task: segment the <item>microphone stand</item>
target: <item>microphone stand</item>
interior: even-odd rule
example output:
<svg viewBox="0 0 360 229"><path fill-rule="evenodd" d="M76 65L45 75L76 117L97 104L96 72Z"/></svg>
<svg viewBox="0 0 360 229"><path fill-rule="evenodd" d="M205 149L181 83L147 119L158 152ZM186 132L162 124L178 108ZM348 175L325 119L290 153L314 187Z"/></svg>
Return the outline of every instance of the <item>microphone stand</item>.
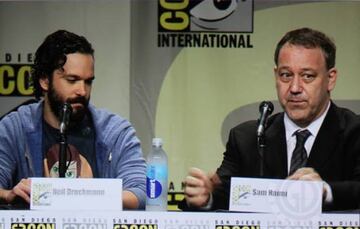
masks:
<svg viewBox="0 0 360 229"><path fill-rule="evenodd" d="M60 141L59 158L59 177L64 179L65 175L67 169L66 167L67 155L67 140L66 133L60 133Z"/></svg>
<svg viewBox="0 0 360 229"><path fill-rule="evenodd" d="M70 114L71 116L72 110L71 105L67 103L64 103L62 109L60 127L60 139L59 158L59 177L64 179L67 168L66 164L67 160L67 146L68 148L67 139L67 130L69 122Z"/></svg>
<svg viewBox="0 0 360 229"><path fill-rule="evenodd" d="M258 152L260 156L260 167L259 169L260 173L260 177L263 177L264 175L264 154L266 146L265 137L263 134L262 135L258 135L257 139L258 147Z"/></svg>
<svg viewBox="0 0 360 229"><path fill-rule="evenodd" d="M267 123L267 119L271 114L273 112L274 108L273 104L269 101L264 101L259 105L259 110L261 115L258 121L257 136L257 145L258 151L260 158L260 167L259 169L260 177L264 177L264 154L266 146L265 136L265 132Z"/></svg>

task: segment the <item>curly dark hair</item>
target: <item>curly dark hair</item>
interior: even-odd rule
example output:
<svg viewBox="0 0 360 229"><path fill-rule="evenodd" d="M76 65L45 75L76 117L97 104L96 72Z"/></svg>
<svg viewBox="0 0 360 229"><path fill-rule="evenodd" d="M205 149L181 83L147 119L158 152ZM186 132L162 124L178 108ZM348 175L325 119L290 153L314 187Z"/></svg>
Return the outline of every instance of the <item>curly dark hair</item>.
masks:
<svg viewBox="0 0 360 229"><path fill-rule="evenodd" d="M86 38L65 30L59 30L47 36L42 44L40 45L35 54L34 64L31 73L31 79L35 97L38 99L43 96L43 92L39 82L40 79L46 78L50 81L53 74L54 70L62 68L66 62L66 55L73 53L78 53L94 55L94 51L91 44L87 40Z"/></svg>
<svg viewBox="0 0 360 229"><path fill-rule="evenodd" d="M287 32L277 45L276 50L274 56L274 60L277 66L278 62L279 53L282 47L287 43L293 45L302 46L306 48L319 48L323 51L325 58L326 66L328 70L335 66L336 52L336 47L334 43L328 36L321 32L310 28L301 28Z"/></svg>

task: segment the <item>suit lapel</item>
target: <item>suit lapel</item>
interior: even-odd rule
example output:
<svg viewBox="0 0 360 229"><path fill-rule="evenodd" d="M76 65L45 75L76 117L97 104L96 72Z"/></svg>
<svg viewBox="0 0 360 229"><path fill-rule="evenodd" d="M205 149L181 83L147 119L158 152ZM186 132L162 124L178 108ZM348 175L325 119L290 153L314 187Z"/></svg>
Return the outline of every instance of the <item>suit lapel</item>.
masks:
<svg viewBox="0 0 360 229"><path fill-rule="evenodd" d="M331 157L331 156L336 150L337 143L341 140L339 138L341 132L340 123L339 119L336 113L336 106L332 103L326 116L320 128L310 153L307 163L307 167L312 167L317 170L321 169Z"/></svg>
<svg viewBox="0 0 360 229"><path fill-rule="evenodd" d="M287 150L285 133L285 129L283 120L284 114L283 113L274 116L273 120L269 120L269 126L266 132L266 149L264 155L265 162L264 165L264 174L266 177L279 178L283 178L287 177Z"/></svg>

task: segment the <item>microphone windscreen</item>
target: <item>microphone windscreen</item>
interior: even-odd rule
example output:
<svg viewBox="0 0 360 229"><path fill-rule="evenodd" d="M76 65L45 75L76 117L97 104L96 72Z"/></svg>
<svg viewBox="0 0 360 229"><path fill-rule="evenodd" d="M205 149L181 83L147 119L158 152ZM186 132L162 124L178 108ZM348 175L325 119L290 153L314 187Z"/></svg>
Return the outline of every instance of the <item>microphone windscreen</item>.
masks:
<svg viewBox="0 0 360 229"><path fill-rule="evenodd" d="M268 111L268 115L271 115L274 109L274 106L272 102L268 101L265 101L261 102L261 103L259 107L259 111L262 112L264 108L265 107L266 107Z"/></svg>

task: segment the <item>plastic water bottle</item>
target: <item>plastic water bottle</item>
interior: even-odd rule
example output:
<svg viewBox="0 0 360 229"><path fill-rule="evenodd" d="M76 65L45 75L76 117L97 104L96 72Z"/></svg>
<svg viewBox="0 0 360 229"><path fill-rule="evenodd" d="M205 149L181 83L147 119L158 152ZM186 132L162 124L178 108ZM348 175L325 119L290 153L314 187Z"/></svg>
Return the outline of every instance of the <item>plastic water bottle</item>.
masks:
<svg viewBox="0 0 360 229"><path fill-rule="evenodd" d="M166 211L167 209L168 182L168 165L167 156L165 152L162 148L163 143L161 138L154 138L152 141L152 149L147 156L147 171L146 188L147 192L146 209L148 211Z"/></svg>

